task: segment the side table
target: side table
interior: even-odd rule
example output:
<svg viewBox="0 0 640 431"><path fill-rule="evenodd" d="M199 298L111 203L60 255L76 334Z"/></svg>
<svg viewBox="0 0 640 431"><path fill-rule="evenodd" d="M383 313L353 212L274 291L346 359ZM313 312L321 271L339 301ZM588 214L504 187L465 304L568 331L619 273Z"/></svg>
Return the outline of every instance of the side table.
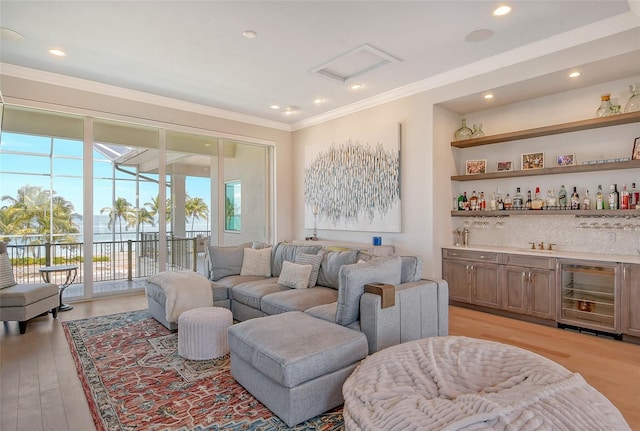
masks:
<svg viewBox="0 0 640 431"><path fill-rule="evenodd" d="M44 282L50 283L50 275L53 273L66 273L65 281L59 286L59 312L66 311L73 309L73 307L62 302L63 291L76 279L78 266L76 265L56 265L54 266L48 266L39 268L40 274Z"/></svg>

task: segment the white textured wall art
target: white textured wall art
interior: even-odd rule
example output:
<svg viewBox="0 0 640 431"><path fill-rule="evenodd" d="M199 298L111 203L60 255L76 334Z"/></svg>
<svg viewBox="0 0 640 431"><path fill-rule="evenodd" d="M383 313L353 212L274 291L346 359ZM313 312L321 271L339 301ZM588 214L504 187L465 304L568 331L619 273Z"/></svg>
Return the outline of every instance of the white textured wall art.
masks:
<svg viewBox="0 0 640 431"><path fill-rule="evenodd" d="M400 141L399 124L394 124L379 132L373 133L368 137L349 138L332 142L329 146L308 147L305 156L305 227L313 230L315 222L318 229L326 229L383 232L401 232L400 181Z"/></svg>

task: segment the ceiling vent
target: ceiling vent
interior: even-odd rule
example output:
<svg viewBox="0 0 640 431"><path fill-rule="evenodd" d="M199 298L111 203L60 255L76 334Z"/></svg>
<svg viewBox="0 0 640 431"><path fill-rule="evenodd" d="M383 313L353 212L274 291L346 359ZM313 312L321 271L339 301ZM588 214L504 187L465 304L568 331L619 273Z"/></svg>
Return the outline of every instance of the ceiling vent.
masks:
<svg viewBox="0 0 640 431"><path fill-rule="evenodd" d="M363 45L352 50L311 70L311 72L342 82L344 82L376 69L384 65L395 62L399 62L400 60L390 55L367 44Z"/></svg>

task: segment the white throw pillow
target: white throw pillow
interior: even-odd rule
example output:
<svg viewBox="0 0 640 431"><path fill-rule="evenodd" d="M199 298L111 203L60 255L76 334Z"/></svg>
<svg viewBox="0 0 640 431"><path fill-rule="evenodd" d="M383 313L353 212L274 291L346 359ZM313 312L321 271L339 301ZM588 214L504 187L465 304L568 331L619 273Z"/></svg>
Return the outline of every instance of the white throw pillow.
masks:
<svg viewBox="0 0 640 431"><path fill-rule="evenodd" d="M245 248L240 275L249 275L271 277L271 247L261 249Z"/></svg>
<svg viewBox="0 0 640 431"><path fill-rule="evenodd" d="M16 283L8 255L7 253L0 253L0 289L16 285Z"/></svg>
<svg viewBox="0 0 640 431"><path fill-rule="evenodd" d="M283 261L282 271L278 279L278 284L297 289L304 289L309 287L309 281L313 266L310 264L298 264L288 261Z"/></svg>

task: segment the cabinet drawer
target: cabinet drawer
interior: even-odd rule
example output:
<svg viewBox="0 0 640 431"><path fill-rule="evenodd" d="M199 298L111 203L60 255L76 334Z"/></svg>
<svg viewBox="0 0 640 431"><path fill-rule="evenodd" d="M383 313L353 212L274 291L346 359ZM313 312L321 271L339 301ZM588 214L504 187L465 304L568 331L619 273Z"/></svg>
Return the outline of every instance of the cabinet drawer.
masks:
<svg viewBox="0 0 640 431"><path fill-rule="evenodd" d="M550 269L555 269L556 263L556 259L552 257L542 256L522 255L510 254L506 254L504 260L505 258L505 264L510 265L522 266L531 268Z"/></svg>
<svg viewBox="0 0 640 431"><path fill-rule="evenodd" d="M474 251L470 250L448 249L443 249L443 258L456 259L478 261L498 263L500 253L488 252Z"/></svg>

